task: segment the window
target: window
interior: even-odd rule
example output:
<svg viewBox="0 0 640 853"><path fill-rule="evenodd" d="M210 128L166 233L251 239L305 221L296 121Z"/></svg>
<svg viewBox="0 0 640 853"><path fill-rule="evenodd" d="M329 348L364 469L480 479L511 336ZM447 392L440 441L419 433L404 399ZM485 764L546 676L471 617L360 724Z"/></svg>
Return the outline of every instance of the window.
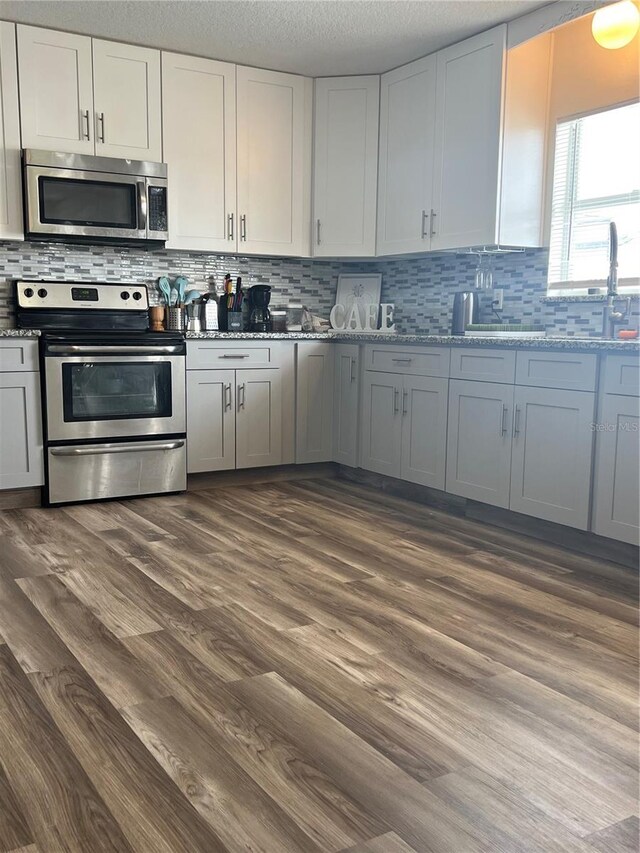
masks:
<svg viewBox="0 0 640 853"><path fill-rule="evenodd" d="M552 203L549 272L549 290L584 288L603 284L609 273L609 221L616 221L619 241L618 272L620 289L640 287L640 103L634 103L579 118L561 122L557 124Z"/></svg>

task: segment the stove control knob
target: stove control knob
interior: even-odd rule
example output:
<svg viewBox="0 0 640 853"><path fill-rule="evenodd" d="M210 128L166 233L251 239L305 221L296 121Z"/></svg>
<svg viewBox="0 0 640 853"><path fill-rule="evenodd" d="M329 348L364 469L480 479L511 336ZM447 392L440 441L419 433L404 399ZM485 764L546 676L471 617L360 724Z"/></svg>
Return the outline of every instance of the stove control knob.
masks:
<svg viewBox="0 0 640 853"><path fill-rule="evenodd" d="M24 296L27 298L31 298L34 294L34 290L29 287L24 289Z"/></svg>
<svg viewBox="0 0 640 853"><path fill-rule="evenodd" d="M137 301L139 301L140 300L142 295L140 292L137 291L133 293L133 299Z"/></svg>
<svg viewBox="0 0 640 853"><path fill-rule="evenodd" d="M123 300L128 300L130 295L128 291L122 291L120 295Z"/></svg>
<svg viewBox="0 0 640 853"><path fill-rule="evenodd" d="M40 298L44 298L46 297L48 292L47 291L45 288L40 288L38 291L38 295Z"/></svg>

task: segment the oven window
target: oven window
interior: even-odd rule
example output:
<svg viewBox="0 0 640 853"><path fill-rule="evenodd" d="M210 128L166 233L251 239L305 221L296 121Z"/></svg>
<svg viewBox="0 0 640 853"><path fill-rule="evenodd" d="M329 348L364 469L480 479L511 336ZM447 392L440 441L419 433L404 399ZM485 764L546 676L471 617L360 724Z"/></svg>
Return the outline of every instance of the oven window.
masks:
<svg viewBox="0 0 640 853"><path fill-rule="evenodd" d="M170 417L172 413L171 396L171 364L167 362L119 362L96 363L62 364L63 399L64 417L65 422L80 421L96 421L139 418Z"/></svg>
<svg viewBox="0 0 640 853"><path fill-rule="evenodd" d="M88 179L84 180L39 176L40 219L41 223L117 228L137 231L136 186L130 183L114 183Z"/></svg>

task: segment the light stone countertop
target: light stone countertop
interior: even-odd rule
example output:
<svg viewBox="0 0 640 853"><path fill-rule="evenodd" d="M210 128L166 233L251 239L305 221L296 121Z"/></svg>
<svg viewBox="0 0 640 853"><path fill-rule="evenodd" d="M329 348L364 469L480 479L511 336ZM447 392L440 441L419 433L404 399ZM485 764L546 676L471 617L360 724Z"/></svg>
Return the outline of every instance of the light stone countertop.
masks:
<svg viewBox="0 0 640 853"><path fill-rule="evenodd" d="M314 340L322 340L353 343L390 343L398 345L409 344L415 345L466 346L580 351L630 353L640 353L640 340L603 340L596 338L562 337L489 337L416 334L373 334L331 331L314 333L306 332L273 333L233 332L208 331L210 332L186 332L186 339L237 340L277 340L281 341ZM33 329L0 329L0 338L21 338L38 337L41 331Z"/></svg>

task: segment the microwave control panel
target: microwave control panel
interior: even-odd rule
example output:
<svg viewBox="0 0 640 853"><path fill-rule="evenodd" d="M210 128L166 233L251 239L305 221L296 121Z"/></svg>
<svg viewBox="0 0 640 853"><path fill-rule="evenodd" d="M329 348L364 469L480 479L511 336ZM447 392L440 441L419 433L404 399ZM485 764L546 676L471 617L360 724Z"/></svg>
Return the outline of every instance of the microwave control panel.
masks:
<svg viewBox="0 0 640 853"><path fill-rule="evenodd" d="M168 232L167 211L167 187L150 185L148 189L148 203L149 207L148 214L148 230L155 232Z"/></svg>

